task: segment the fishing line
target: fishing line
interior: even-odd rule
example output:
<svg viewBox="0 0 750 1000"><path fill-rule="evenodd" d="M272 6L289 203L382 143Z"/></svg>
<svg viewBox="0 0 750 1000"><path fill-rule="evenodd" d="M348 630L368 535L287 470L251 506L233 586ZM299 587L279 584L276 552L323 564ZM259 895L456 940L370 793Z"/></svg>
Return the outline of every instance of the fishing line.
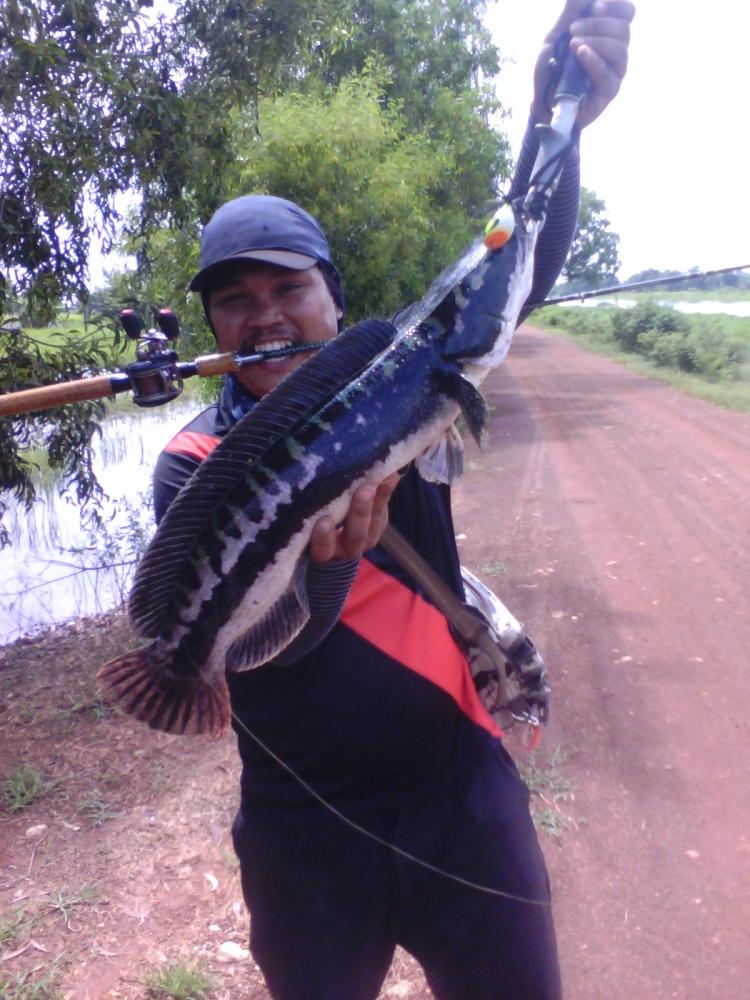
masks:
<svg viewBox="0 0 750 1000"><path fill-rule="evenodd" d="M281 359L305 352L319 350L331 343L334 338L330 338L325 340L302 345L292 346L265 351L255 351L246 355L238 355L235 360L237 366L241 368L249 364L262 362L268 360L272 360Z"/></svg>
<svg viewBox="0 0 750 1000"><path fill-rule="evenodd" d="M390 842L345 815L317 791L259 737L248 728L235 712L230 703L231 717L239 728L265 753L280 766L316 801L346 825L373 841L405 859L442 877L471 889L495 896L526 904L549 908L552 904L550 900L535 899L518 895L475 882L440 868L418 857ZM223 699L224 695L210 677L204 678Z"/></svg>

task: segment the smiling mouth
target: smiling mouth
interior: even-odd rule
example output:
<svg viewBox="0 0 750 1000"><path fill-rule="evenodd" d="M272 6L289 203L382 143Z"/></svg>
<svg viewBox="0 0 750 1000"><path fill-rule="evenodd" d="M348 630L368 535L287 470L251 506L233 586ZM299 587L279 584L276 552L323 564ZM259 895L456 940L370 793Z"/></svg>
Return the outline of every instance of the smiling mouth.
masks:
<svg viewBox="0 0 750 1000"><path fill-rule="evenodd" d="M243 345L241 354L267 354L271 355L268 359L261 362L271 364L276 363L280 363L287 359L290 355L286 353L280 357L274 355L281 351L287 352L291 348L295 347L294 341L290 338L282 338L258 344L249 344Z"/></svg>

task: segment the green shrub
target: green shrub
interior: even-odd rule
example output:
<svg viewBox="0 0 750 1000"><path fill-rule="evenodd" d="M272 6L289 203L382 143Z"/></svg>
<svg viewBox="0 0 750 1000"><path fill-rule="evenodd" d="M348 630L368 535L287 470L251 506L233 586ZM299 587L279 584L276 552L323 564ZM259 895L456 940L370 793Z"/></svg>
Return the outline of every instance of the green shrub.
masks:
<svg viewBox="0 0 750 1000"><path fill-rule="evenodd" d="M611 318L611 331L613 337L622 350L645 354L644 345L651 343L650 336L653 332L661 334L680 333L687 333L690 328L688 320L672 308L660 306L652 300L647 300L630 309L617 310ZM670 350L675 351L678 343L676 339Z"/></svg>
<svg viewBox="0 0 750 1000"><path fill-rule="evenodd" d="M693 370L700 372L711 380L732 379L739 377L742 368L750 356L750 346L747 341L701 321L697 321L687 338L687 349L695 366Z"/></svg>

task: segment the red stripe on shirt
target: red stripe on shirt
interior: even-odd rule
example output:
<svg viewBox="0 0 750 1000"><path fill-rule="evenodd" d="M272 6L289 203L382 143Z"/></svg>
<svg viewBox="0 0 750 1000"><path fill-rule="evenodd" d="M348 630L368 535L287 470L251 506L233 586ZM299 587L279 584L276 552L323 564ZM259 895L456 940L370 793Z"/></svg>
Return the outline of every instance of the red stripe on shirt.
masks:
<svg viewBox="0 0 750 1000"><path fill-rule="evenodd" d="M451 696L458 706L472 721L498 737L501 733L477 695L468 663L452 636L446 619L436 608L396 579L366 559L362 559L354 582L340 617L342 623L388 656L432 682Z"/></svg>
<svg viewBox="0 0 750 1000"><path fill-rule="evenodd" d="M168 452L186 454L201 461L205 459L215 448L219 443L221 439L215 436L191 431L180 431L168 444L163 451Z"/></svg>

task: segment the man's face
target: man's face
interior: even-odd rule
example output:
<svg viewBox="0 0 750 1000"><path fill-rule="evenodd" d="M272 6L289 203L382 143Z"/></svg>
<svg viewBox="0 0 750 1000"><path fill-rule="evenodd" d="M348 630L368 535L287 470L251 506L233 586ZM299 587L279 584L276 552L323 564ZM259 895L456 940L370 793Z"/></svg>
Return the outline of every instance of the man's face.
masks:
<svg viewBox="0 0 750 1000"><path fill-rule="evenodd" d="M316 266L304 271L291 270L262 262L242 261L230 265L211 285L208 302L209 312L220 350L244 354L290 346L299 346L329 339L337 334L341 312L330 292L320 269ZM270 391L291 371L307 360L309 354L302 352L285 359L271 360L247 365L239 372L238 380L251 395L260 398Z"/></svg>

